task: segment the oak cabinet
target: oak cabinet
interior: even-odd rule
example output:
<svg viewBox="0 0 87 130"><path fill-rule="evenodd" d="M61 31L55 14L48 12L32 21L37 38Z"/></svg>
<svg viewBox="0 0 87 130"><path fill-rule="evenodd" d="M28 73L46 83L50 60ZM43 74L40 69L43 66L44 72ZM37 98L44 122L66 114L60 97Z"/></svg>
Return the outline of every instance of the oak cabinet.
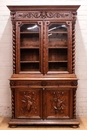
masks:
<svg viewBox="0 0 87 130"><path fill-rule="evenodd" d="M12 118L9 123L10 126L17 125L67 125L78 126L79 122L76 118L76 96L77 82L78 80L75 74L75 30L76 12L79 7L79 5L75 6L8 6L11 12L12 27L13 27L12 31L13 57L13 73L10 79L10 84L12 96Z"/></svg>

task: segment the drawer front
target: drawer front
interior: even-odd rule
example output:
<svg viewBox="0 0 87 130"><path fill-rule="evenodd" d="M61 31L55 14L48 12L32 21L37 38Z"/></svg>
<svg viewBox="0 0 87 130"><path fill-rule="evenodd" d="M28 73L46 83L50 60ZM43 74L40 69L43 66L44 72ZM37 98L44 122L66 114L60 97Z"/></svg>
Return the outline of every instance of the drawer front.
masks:
<svg viewBox="0 0 87 130"><path fill-rule="evenodd" d="M44 97L46 99L44 105L45 103L45 113L44 111L45 115L44 117L45 119L52 118L50 119L54 118L52 119L59 118L72 118L73 114L72 115L73 111L73 106L72 108L73 101L73 97L72 99L73 95L73 89L67 88L57 88L59 89L53 88L55 89L51 88L47 88L46 90L45 88Z"/></svg>
<svg viewBox="0 0 87 130"><path fill-rule="evenodd" d="M16 89L15 90L15 117L18 118L31 118L33 119L38 118L42 118L42 107L41 109L42 103L42 90L39 88L18 88Z"/></svg>

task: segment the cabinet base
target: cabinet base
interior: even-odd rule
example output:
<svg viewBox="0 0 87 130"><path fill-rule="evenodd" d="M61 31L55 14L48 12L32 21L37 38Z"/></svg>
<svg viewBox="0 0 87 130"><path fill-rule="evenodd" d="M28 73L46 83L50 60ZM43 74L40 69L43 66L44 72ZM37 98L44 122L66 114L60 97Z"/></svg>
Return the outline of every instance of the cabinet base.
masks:
<svg viewBox="0 0 87 130"><path fill-rule="evenodd" d="M29 119L12 119L10 120L9 125L10 127L15 126L15 127L20 125L38 125L39 126L39 125L67 125L67 126L72 126L73 128L75 128L79 126L79 122L78 119L58 119L58 120L29 120ZM74 127L73 126L74 126Z"/></svg>

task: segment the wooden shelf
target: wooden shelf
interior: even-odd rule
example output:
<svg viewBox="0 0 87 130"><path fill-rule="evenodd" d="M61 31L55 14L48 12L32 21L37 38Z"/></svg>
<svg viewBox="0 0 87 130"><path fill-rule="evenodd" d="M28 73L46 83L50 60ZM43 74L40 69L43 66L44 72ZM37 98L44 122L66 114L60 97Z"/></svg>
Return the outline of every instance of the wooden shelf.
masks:
<svg viewBox="0 0 87 130"><path fill-rule="evenodd" d="M50 49L68 49L68 47L66 46L55 46L51 47L47 47Z"/></svg>
<svg viewBox="0 0 87 130"><path fill-rule="evenodd" d="M61 31L63 32L55 31L48 31L48 34L52 33L56 34L55 33L63 34L67 34L69 32Z"/></svg>
<svg viewBox="0 0 87 130"><path fill-rule="evenodd" d="M20 63L39 63L39 61L20 61Z"/></svg>
<svg viewBox="0 0 87 130"><path fill-rule="evenodd" d="M23 74L30 74L28 73L34 74L36 72L34 71L29 72L31 71L23 71L23 70L18 73ZM42 72L36 71L37 74L40 74Z"/></svg>
<svg viewBox="0 0 87 130"><path fill-rule="evenodd" d="M20 49L39 49L39 47L35 47L23 46L25 47L20 47Z"/></svg>
<svg viewBox="0 0 87 130"><path fill-rule="evenodd" d="M58 61L47 61L50 63L58 63L58 62L60 63L69 62L65 60L64 61L60 60Z"/></svg>
<svg viewBox="0 0 87 130"><path fill-rule="evenodd" d="M48 71L48 74L52 74L50 73L54 74L52 73L57 74L57 73L62 74L60 73L64 74L62 73L67 74L70 72L66 71L62 70L64 71L58 71L54 70L56 71Z"/></svg>
<svg viewBox="0 0 87 130"><path fill-rule="evenodd" d="M25 32L20 32L20 34L37 34L35 33L39 34L39 32L31 32L23 31Z"/></svg>

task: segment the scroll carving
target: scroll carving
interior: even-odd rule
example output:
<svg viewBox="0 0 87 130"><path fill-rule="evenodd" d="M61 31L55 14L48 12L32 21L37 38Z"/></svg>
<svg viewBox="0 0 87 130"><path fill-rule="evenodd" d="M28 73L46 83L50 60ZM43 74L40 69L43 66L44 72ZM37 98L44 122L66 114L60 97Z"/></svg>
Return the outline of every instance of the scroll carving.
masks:
<svg viewBox="0 0 87 130"><path fill-rule="evenodd" d="M31 11L33 12L29 11L27 12L22 12L24 13L20 12L17 12L15 16L15 17L20 19L21 18L27 19L30 18L34 19L35 18L43 18L41 19L50 18L55 18L53 19L57 18L59 19L62 18L62 19L75 17L75 16L74 12L73 15L71 12L67 12L55 11L40 11L42 12L38 11Z"/></svg>

